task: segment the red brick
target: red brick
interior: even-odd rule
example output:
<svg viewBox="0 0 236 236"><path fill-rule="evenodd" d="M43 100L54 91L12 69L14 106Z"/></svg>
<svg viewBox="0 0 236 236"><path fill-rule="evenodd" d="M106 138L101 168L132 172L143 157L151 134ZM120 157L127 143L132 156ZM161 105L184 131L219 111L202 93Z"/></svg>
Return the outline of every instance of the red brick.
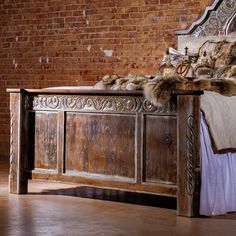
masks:
<svg viewBox="0 0 236 236"><path fill-rule="evenodd" d="M121 74L135 73L140 74L155 74L163 56L163 52L167 46L175 46L177 41L173 31L187 26L202 14L206 4L210 4L213 0L131 0L121 0L117 1L109 0L58 0L54 1L36 0L6 1L1 1L0 18L0 26L1 30L0 38L0 155L7 155L9 151L9 96L6 92L6 87L42 88L52 86L75 85L92 85L106 74L116 73ZM101 50L113 50L113 57L107 57ZM49 63L39 63L39 58L49 57ZM13 58L18 65L16 69L13 63Z"/></svg>

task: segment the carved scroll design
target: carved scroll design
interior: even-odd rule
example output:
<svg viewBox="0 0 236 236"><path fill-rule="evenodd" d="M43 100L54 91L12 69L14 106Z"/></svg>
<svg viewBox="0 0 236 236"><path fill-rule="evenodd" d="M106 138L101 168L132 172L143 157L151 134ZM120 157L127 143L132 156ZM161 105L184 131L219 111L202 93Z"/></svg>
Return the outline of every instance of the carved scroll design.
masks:
<svg viewBox="0 0 236 236"><path fill-rule="evenodd" d="M228 22L235 11L236 7L236 1L234 0L224 0L217 10L212 12L206 22L201 26L196 29L192 34L192 35L196 37L215 36L219 35L220 32L224 32Z"/></svg>
<svg viewBox="0 0 236 236"><path fill-rule="evenodd" d="M229 22L236 10L236 1L234 0L216 0L213 4L212 6L206 8L206 10L203 16L198 20L191 25L189 29L177 31L177 34L182 35L191 35L195 37L217 36L222 33L225 34L226 32L226 28Z"/></svg>
<svg viewBox="0 0 236 236"><path fill-rule="evenodd" d="M14 148L13 144L14 130L13 128L14 124L14 115L12 111L10 111L10 165L9 178L14 178L13 174L13 170L14 154Z"/></svg>
<svg viewBox="0 0 236 236"><path fill-rule="evenodd" d="M236 30L236 12L228 24L226 30L226 35L235 34Z"/></svg>
<svg viewBox="0 0 236 236"><path fill-rule="evenodd" d="M194 125L195 121L193 116L189 116L187 120L187 144L186 142L187 148L187 157L186 174L187 186L186 184L187 192L190 196L193 196L195 189L195 150L196 140L195 136Z"/></svg>
<svg viewBox="0 0 236 236"><path fill-rule="evenodd" d="M89 111L95 111L110 112L108 111L117 112L136 112L141 111L145 112L166 113L172 113L176 112L176 105L172 102L162 107L155 107L148 101L142 97L116 96L94 96L72 95L41 95L34 97L33 104L33 110L41 110L45 109L56 110L62 109L66 110Z"/></svg>

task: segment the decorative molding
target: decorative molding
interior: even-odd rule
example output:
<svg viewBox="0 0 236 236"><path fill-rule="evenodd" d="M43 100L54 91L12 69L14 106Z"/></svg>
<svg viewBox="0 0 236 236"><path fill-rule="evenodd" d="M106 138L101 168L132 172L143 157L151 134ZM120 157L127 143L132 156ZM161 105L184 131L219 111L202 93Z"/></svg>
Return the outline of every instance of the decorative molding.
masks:
<svg viewBox="0 0 236 236"><path fill-rule="evenodd" d="M189 116L187 120L187 138L186 142L187 148L187 154L186 173L186 177L187 183L186 187L187 189L187 193L192 197L195 191L195 149L194 149L196 145L196 137L194 129L194 125L195 121L193 116Z"/></svg>
<svg viewBox="0 0 236 236"><path fill-rule="evenodd" d="M32 110L74 110L78 111L99 112L143 112L166 113L176 113L176 106L172 101L165 106L161 107L156 107L143 97L125 96L95 96L73 95L38 95L33 98L33 105Z"/></svg>
<svg viewBox="0 0 236 236"><path fill-rule="evenodd" d="M236 13L236 9L235 12L232 16L230 20L228 22L226 26L226 35L230 35L231 33L235 33L235 27ZM234 28L231 28L232 27ZM232 30L234 31L231 31Z"/></svg>
<svg viewBox="0 0 236 236"><path fill-rule="evenodd" d="M14 177L13 170L14 154L14 146L13 142L14 132L13 125L14 127L14 114L11 110L10 112L10 165L9 178L13 179Z"/></svg>
<svg viewBox="0 0 236 236"><path fill-rule="evenodd" d="M187 35L195 37L201 37L212 36L225 35L226 33L227 27L229 22L236 11L236 1L234 0L216 0L213 4L212 6L207 7L202 17L198 20L193 23L188 29L176 31L177 36L178 35Z"/></svg>

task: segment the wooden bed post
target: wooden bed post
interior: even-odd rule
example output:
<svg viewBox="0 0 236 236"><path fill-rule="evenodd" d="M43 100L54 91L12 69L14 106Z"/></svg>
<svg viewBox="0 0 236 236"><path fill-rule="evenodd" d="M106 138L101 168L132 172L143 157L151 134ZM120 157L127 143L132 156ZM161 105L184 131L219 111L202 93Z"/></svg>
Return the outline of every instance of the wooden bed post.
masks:
<svg viewBox="0 0 236 236"><path fill-rule="evenodd" d="M26 113L27 100L27 95L22 91L24 90L19 90L19 92L10 93L10 161L9 184L9 192L16 194L22 194L27 193L28 178L27 173L27 161L28 151L27 147L28 139L27 141L28 135L28 116Z"/></svg>
<svg viewBox="0 0 236 236"><path fill-rule="evenodd" d="M180 95L177 96L177 128L177 141L178 139L177 148L177 160L178 164L177 175L177 214L183 216L187 216L189 217L199 215L199 206L200 184L200 141L200 94Z"/></svg>

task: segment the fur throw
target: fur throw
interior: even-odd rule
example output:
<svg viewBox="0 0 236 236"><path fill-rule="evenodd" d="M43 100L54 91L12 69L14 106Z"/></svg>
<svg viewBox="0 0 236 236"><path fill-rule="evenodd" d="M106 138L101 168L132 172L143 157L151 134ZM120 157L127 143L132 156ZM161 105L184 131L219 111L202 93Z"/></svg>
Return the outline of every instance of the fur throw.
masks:
<svg viewBox="0 0 236 236"><path fill-rule="evenodd" d="M125 76L117 75L107 75L93 87L96 89L111 90L144 90L144 93L147 99L155 105L159 105L160 106L166 104L169 100L171 96L170 90L207 90L216 92L226 96L232 96L236 95L236 42L233 43L225 41L216 42L212 41L206 41L199 49L198 53L199 57L197 62L198 63L190 67L196 72L202 66L203 70L210 67L211 73L205 75L200 73L194 73L195 75L191 78L186 78L181 75L179 75L177 69L172 73L165 74L159 73L155 78L150 76L129 75ZM204 67L203 59L208 61Z"/></svg>
<svg viewBox="0 0 236 236"><path fill-rule="evenodd" d="M179 75L168 76L164 77L156 76L155 78L148 76L130 75L126 76L114 75L108 75L104 76L102 80L97 83L94 87L95 89L110 90L144 90L144 95L150 102L156 106L161 106L166 104L170 100L171 96L170 91L177 90L204 90L213 91L226 96L232 96L236 95L236 65L231 66L226 66L222 67L216 71L214 78L210 79L199 78L192 80L186 78Z"/></svg>
<svg viewBox="0 0 236 236"><path fill-rule="evenodd" d="M217 79L198 79L190 80L178 75L174 76L164 77L158 77L151 81L146 84L144 88L144 93L146 97L150 102L156 106L161 106L166 104L170 100L171 96L170 91L177 90L206 90L216 92L222 95L227 96L236 96L236 77L232 77L228 78L223 76ZM230 68L227 72L227 74L235 73L231 70L236 70L236 66Z"/></svg>
<svg viewBox="0 0 236 236"><path fill-rule="evenodd" d="M157 77L152 81L148 82L145 86L144 91L146 98L154 104L160 106L164 104L169 101L170 97L170 93L165 91L178 90L206 90L216 92L223 95L228 96L232 96L236 95L236 42L232 42L222 41L218 42L210 41L206 41L199 49L198 53L199 57L197 64L201 64L200 60L205 52L210 66L214 72L212 78L208 78L200 77L193 79L189 79L185 78L180 75L176 75L163 77Z"/></svg>
<svg viewBox="0 0 236 236"><path fill-rule="evenodd" d="M207 40L199 49L198 56L199 54L199 59L206 51L208 61L212 68L212 69L216 70L222 67L230 65L235 65L236 63L236 42L232 42L222 41L217 42L209 40Z"/></svg>
<svg viewBox="0 0 236 236"><path fill-rule="evenodd" d="M130 74L126 76L116 75L105 75L102 80L95 84L94 88L96 89L109 90L143 90L144 86L149 80L152 77L148 76L133 75Z"/></svg>

